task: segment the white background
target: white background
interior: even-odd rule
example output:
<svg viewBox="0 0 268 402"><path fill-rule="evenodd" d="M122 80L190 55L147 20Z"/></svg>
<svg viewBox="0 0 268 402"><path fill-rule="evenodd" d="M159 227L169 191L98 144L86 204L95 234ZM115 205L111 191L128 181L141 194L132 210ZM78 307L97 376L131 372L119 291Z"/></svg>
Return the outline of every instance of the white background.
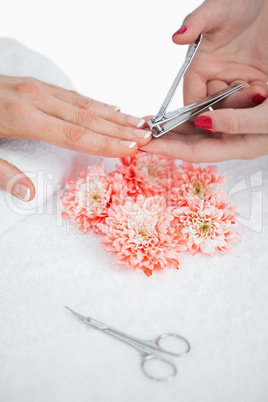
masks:
<svg viewBox="0 0 268 402"><path fill-rule="evenodd" d="M75 0L47 0L43 2L35 0L9 0L1 3L0 36L13 37L29 47L50 57L66 72L80 92L95 99L120 106L123 111L139 116L156 113L160 106L185 56L186 48L175 45L171 39L173 34L180 26L185 16L200 4L201 0L166 0L162 1L152 0L138 0L134 1L118 0ZM172 104L177 106L182 100L182 88L181 86Z"/></svg>

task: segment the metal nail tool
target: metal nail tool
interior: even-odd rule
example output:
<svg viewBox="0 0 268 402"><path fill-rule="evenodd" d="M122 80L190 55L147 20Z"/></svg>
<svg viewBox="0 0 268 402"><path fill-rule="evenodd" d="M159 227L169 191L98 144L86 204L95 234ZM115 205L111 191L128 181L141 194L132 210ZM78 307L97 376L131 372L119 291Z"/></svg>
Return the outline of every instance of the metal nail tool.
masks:
<svg viewBox="0 0 268 402"><path fill-rule="evenodd" d="M141 361L141 368L146 376L156 381L170 381L176 376L177 372L176 366L170 361L165 359L158 355L158 353L166 354L172 356L178 357L184 355L190 351L190 343L183 337L174 333L164 333L152 340L142 340L126 334L109 326L95 320L90 317L86 317L79 314L65 306L66 310L67 309L83 322L97 329L107 333L120 340L136 348L140 353L142 358ZM151 373L148 366L148 362L152 360L157 360L164 364L168 370L168 375L161 375L157 376ZM183 347L183 353L175 353L164 348L160 344L164 338L176 338L179 348Z"/></svg>
<svg viewBox="0 0 268 402"><path fill-rule="evenodd" d="M163 102L157 115L153 116L151 120L147 122L155 138L159 137L183 123L191 119L209 108L214 104L228 97L238 91L244 88L244 85L239 83L231 86L225 89L203 99L181 108L172 112L166 113L167 108L171 101L177 88L192 60L202 40L203 35L201 33L193 44L185 60L176 77Z"/></svg>

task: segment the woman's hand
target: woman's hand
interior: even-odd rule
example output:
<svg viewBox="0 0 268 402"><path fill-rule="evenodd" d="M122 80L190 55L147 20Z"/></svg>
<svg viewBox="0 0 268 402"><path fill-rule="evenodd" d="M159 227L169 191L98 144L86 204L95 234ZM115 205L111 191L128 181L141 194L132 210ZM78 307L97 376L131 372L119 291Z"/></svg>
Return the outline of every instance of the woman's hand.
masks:
<svg viewBox="0 0 268 402"><path fill-rule="evenodd" d="M202 5L186 17L181 28L173 35L173 42L180 45L193 43L201 32L205 35L192 62L185 75L184 84L184 98L186 105L223 89L239 81L245 85L246 89L223 101L218 107L251 107L260 103L267 97L268 63L268 0L245 0L241 1L231 0L206 0Z"/></svg>
<svg viewBox="0 0 268 402"><path fill-rule="evenodd" d="M193 162L215 162L233 159L252 159L268 154L268 102L267 98L268 92L267 82L268 78L268 0L245 0L241 1L229 0L207 0L183 21L183 26L173 36L173 41L178 44L185 44L194 42L200 33L205 34L202 42L185 76L184 85L184 100L187 105L240 81L246 88L214 106L220 109L204 113L195 119L195 126L189 122L180 126L175 130L141 148L150 152L168 155L175 158Z"/></svg>
<svg viewBox="0 0 268 402"><path fill-rule="evenodd" d="M154 139L148 144L140 148L145 151L169 156L175 158L191 162L206 162L211 163L234 159L254 159L268 154L268 99L260 105L255 107L250 110L244 109L239 110L231 109L225 109L206 113L206 117L211 118L211 129L224 132L214 134L196 127L190 121L179 126L174 130L166 134L159 138ZM144 117L148 121L151 117Z"/></svg>
<svg viewBox="0 0 268 402"><path fill-rule="evenodd" d="M41 140L58 146L81 152L109 157L121 157L128 156L136 152L139 147L144 145L151 140L151 132L144 128L145 120L117 112L116 107L104 104L71 91L39 81L33 78L20 78L0 76L0 138L15 138ZM35 193L34 186L30 179L17 168L4 160L0 159L0 188L9 191L14 195L25 201L33 200ZM12 186L8 185L16 174L18 179Z"/></svg>

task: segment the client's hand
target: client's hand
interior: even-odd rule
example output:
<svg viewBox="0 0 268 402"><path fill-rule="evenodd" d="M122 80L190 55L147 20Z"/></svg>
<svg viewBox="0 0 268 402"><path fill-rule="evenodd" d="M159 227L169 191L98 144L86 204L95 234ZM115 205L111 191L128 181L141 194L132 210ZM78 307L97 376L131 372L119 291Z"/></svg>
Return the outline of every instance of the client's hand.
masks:
<svg viewBox="0 0 268 402"><path fill-rule="evenodd" d="M33 78L20 78L0 76L0 138L15 138L41 140L58 146L81 152L109 157L123 157L135 153L139 147L151 141L151 132L144 128L145 121L141 119L115 111L115 107L94 100L83 96L73 91L66 90L56 86L50 85ZM35 188L30 179L17 168L0 158L0 188L9 191L14 195L26 201L33 200L35 193ZM8 184L13 176L18 174L19 179L10 189Z"/></svg>

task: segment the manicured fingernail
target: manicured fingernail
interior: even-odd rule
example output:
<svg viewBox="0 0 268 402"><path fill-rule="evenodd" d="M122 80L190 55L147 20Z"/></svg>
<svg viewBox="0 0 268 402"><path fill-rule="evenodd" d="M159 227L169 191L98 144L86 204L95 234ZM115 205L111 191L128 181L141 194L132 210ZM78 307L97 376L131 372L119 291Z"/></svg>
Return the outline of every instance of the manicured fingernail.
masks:
<svg viewBox="0 0 268 402"><path fill-rule="evenodd" d="M142 138L149 138L151 136L152 132L150 131L138 130L134 130L134 133L137 137Z"/></svg>
<svg viewBox="0 0 268 402"><path fill-rule="evenodd" d="M257 94L252 97L252 102L256 104L260 104L266 99L268 99L260 94Z"/></svg>
<svg viewBox="0 0 268 402"><path fill-rule="evenodd" d="M12 194L18 198L24 201L29 201L30 197L30 188L23 184L19 183L16 183L12 190Z"/></svg>
<svg viewBox="0 0 268 402"><path fill-rule="evenodd" d="M137 128L141 127L145 124L145 120L143 119L138 118L131 116L130 115L127 119L127 120L129 124L137 127Z"/></svg>
<svg viewBox="0 0 268 402"><path fill-rule="evenodd" d="M196 118L194 123L196 127L203 129L205 129L210 130L212 127L212 121L210 117L206 116L200 116Z"/></svg>
<svg viewBox="0 0 268 402"><path fill-rule="evenodd" d="M117 111L121 109L117 106L113 105L107 105L106 107L115 111Z"/></svg>
<svg viewBox="0 0 268 402"><path fill-rule="evenodd" d="M136 142L126 141L120 141L120 143L123 147L128 148L132 148L136 146L137 144Z"/></svg>
<svg viewBox="0 0 268 402"><path fill-rule="evenodd" d="M180 35L186 32L187 28L185 25L181 26L173 35L173 37L176 35Z"/></svg>

